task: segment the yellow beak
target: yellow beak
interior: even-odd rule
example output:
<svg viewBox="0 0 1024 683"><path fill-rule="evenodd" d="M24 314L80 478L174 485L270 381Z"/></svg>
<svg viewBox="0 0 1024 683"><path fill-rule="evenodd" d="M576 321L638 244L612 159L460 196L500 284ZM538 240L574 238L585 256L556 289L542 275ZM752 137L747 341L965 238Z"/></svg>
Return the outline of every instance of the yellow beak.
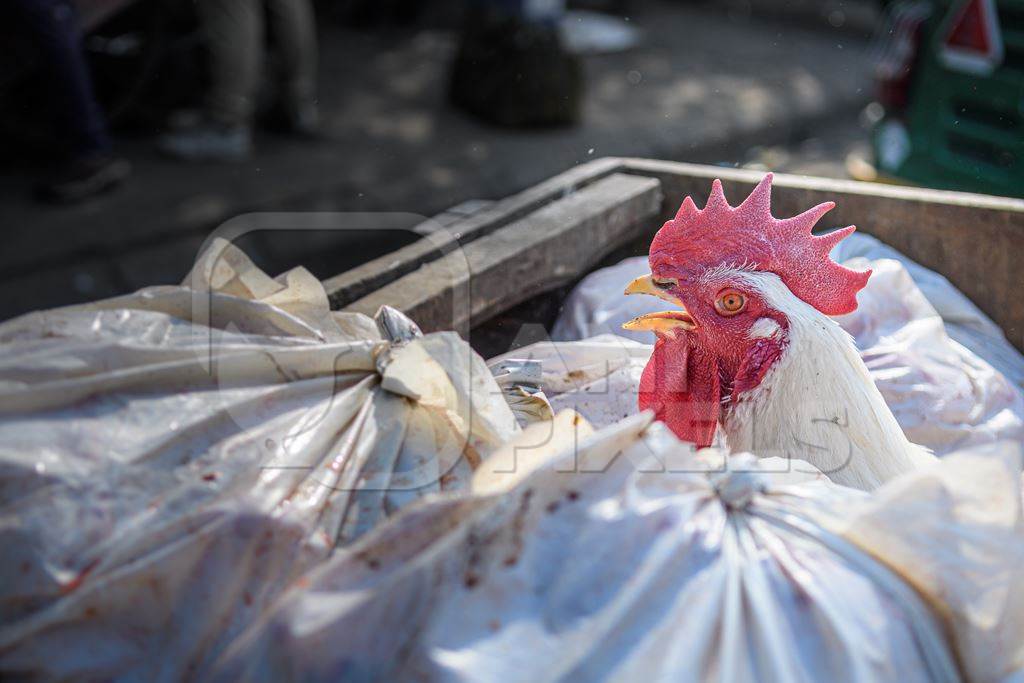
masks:
<svg viewBox="0 0 1024 683"><path fill-rule="evenodd" d="M686 311L665 311L645 314L637 317L623 324L621 328L631 331L649 331L662 335L673 337L680 331L688 331L696 329L696 324Z"/></svg>
<svg viewBox="0 0 1024 683"><path fill-rule="evenodd" d="M657 286L654 282L651 275L648 274L635 279L628 284L625 290L625 295L642 294L652 295L679 306L683 306L682 302L664 289Z"/></svg>
<svg viewBox="0 0 1024 683"><path fill-rule="evenodd" d="M633 331L650 331L660 335L673 337L680 331L687 331L696 329L696 324L685 308L684 304L677 298L654 283L651 275L645 275L635 279L626 286L625 295L640 294L648 294L679 306L681 310L657 312L639 316L622 325L623 329Z"/></svg>

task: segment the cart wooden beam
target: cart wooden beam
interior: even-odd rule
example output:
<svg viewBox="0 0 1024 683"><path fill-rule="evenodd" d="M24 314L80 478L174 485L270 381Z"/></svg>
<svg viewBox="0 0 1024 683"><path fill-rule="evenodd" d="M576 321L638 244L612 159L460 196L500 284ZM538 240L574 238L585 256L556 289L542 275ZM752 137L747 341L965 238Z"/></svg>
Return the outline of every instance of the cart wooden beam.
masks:
<svg viewBox="0 0 1024 683"><path fill-rule="evenodd" d="M462 331L541 292L583 276L611 251L632 244L636 254L644 253L646 242L689 194L702 206L714 177L722 179L728 198L743 198L763 176L762 172L646 159L606 158L587 163L496 203L490 209L427 235L416 243L325 282L335 308L372 313L384 302L407 312L427 329L452 328ZM943 274L1001 326L1013 344L1024 350L1024 304L1016 262L1024 240L1024 200L955 192L780 174L774 180L773 214L788 217L824 201L836 201L837 207L820 222L823 229L854 224L927 267Z"/></svg>

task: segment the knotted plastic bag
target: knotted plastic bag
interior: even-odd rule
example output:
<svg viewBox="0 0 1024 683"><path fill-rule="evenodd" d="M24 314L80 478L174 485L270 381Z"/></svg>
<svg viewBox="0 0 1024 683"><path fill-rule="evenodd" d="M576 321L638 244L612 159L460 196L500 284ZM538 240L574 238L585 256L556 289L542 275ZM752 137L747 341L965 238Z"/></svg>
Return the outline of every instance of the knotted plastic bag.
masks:
<svg viewBox="0 0 1024 683"><path fill-rule="evenodd" d="M215 680L421 680L425 681L690 680L940 681L1004 679L1022 670L1020 634L1023 545L1018 487L1019 453L966 454L900 478L871 495L832 484L804 462L742 456L727 458L712 448L695 453L647 415L634 416L594 433L579 416L567 411L550 424L533 424L480 466L470 495L442 497L407 509L311 573L308 584L293 587L261 622L246 630L214 668ZM990 498L975 495L979 487L993 487ZM962 496L954 479L970 479Z"/></svg>
<svg viewBox="0 0 1024 683"><path fill-rule="evenodd" d="M386 308L377 318L331 312L322 285L302 268L270 279L233 247L216 242L181 287L158 287L92 304L31 314L0 325L0 546L0 671L48 678L178 680L200 675L241 629L258 619L276 597L339 546L350 543L400 508L428 494L465 488L475 465L519 430L514 417L483 361L454 332L422 336L408 319Z"/></svg>

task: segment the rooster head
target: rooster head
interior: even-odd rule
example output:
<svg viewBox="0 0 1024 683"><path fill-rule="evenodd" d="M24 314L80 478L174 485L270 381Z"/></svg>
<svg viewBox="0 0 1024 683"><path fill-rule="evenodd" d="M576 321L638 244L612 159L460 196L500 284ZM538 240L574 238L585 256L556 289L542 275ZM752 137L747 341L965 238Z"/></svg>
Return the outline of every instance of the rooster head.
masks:
<svg viewBox="0 0 1024 683"><path fill-rule="evenodd" d="M640 381L639 408L652 409L681 439L703 446L710 445L724 413L757 388L787 350L790 317L809 306L825 316L849 313L857 308L856 293L865 286L871 271L857 272L836 264L828 256L833 247L856 229L852 226L820 236L810 234L815 223L835 205L827 202L791 218L776 219L770 213L771 177L768 173L742 204L733 208L725 198L720 180L715 180L706 206L701 209L687 196L674 219L666 222L653 239L648 257L652 273L628 284L625 294L649 294L675 305L675 309L640 316L623 325L626 329L653 331L657 338L654 351Z"/></svg>

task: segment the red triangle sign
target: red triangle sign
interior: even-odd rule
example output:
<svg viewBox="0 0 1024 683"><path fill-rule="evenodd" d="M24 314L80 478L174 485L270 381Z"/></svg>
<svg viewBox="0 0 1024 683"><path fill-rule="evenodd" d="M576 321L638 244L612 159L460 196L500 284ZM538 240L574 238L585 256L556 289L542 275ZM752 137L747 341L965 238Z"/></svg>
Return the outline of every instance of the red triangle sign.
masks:
<svg viewBox="0 0 1024 683"><path fill-rule="evenodd" d="M955 12L953 21L948 24L949 28L940 50L940 57L948 68L983 75L990 74L1003 60L1003 45L995 3L991 0L967 0Z"/></svg>
<svg viewBox="0 0 1024 683"><path fill-rule="evenodd" d="M988 32L985 3L981 0L970 0L962 9L949 34L946 41L948 46L988 55L991 51L991 37Z"/></svg>

